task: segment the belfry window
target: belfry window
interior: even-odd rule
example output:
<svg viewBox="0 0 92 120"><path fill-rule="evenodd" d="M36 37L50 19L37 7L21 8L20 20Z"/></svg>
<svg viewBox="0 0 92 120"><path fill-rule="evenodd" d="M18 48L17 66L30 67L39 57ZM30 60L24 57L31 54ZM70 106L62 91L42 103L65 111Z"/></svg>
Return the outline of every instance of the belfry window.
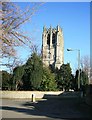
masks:
<svg viewBox="0 0 92 120"><path fill-rule="evenodd" d="M55 44L55 33L53 33L52 38L52 44Z"/></svg>
<svg viewBox="0 0 92 120"><path fill-rule="evenodd" d="M50 45L50 34L48 34L47 39L47 44Z"/></svg>

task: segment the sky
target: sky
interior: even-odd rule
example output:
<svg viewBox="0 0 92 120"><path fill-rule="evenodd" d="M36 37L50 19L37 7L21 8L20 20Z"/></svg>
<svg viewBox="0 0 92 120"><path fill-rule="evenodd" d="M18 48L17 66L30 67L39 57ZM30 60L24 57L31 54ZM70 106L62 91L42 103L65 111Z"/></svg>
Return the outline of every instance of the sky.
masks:
<svg viewBox="0 0 92 120"><path fill-rule="evenodd" d="M32 16L31 22L27 22L22 29L24 31L28 32L30 36L33 43L39 46L39 48L41 48L42 42L42 36L43 28L44 24L48 29L51 25L54 28L58 25L62 28L64 37L64 63L70 63L73 72L77 69L78 65L78 51L70 51L72 52L67 51L67 48L75 49L79 49L81 57L86 56L86 55L90 56L90 3L88 2L46 2L48 3L44 3L35 14L36 15ZM21 60L25 61L27 60L30 53L30 50L27 48L19 48L19 52L18 54ZM31 4L27 2L18 2L17 4L23 9L26 5Z"/></svg>

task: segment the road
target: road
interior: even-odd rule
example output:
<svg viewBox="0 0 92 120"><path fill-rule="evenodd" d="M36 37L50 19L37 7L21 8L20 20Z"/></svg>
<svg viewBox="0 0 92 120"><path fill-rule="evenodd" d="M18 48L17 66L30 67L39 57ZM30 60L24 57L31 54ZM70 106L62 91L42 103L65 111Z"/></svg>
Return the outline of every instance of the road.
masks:
<svg viewBox="0 0 92 120"><path fill-rule="evenodd" d="M85 103L81 98L73 97L74 98L68 97L59 97L61 98L53 97L55 98L42 99L44 100L39 100L35 103L32 103L31 100L25 100L21 99L23 100L14 99L16 100L12 99L2 99L2 109L0 109L1 112L2 110L2 118L37 118L41 119L40 118L44 119L44 118L49 120L52 119L50 120L58 119L56 120L62 119L62 120L74 118L78 119L81 118L85 119L90 118L90 107L87 105Z"/></svg>

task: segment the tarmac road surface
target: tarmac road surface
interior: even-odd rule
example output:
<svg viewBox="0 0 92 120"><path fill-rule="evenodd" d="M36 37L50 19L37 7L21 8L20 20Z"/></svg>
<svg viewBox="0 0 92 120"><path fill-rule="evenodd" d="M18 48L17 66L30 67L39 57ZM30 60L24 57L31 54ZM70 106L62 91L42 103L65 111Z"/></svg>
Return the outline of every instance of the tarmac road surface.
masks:
<svg viewBox="0 0 92 120"><path fill-rule="evenodd" d="M74 118L78 119L81 118L85 119L90 118L91 114L90 111L90 107L87 105L86 105L84 101L79 98L65 98L61 97L63 98L50 98L42 100L39 100L35 103L31 102L30 98L29 100L25 100L21 99L22 100L14 99L2 99L2 106L0 106L1 107L0 111L2 111L2 118L33 118L31 119L35 118L39 118L39 120L42 118L42 119L51 120L57 120L61 119L64 120L62 119L66 120L69 119Z"/></svg>

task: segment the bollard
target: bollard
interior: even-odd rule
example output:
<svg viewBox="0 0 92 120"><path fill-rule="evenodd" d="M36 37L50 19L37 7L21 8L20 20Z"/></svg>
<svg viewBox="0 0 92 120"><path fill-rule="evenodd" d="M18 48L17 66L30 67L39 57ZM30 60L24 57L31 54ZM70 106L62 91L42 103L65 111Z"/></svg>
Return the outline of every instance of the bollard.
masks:
<svg viewBox="0 0 92 120"><path fill-rule="evenodd" d="M35 102L35 94L32 94L32 102Z"/></svg>

